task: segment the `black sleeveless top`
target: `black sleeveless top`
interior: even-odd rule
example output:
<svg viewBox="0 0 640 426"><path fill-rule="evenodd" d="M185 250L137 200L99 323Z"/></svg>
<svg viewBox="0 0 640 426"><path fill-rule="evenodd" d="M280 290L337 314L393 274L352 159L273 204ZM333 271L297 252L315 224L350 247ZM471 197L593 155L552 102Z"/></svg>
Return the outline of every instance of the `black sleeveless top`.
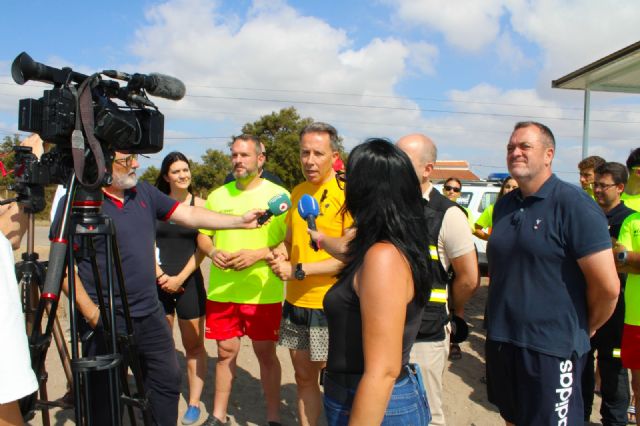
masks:
<svg viewBox="0 0 640 426"><path fill-rule="evenodd" d="M323 303L324 311L326 315L329 329L329 350L326 370L334 373L359 374L364 373L364 359L362 339L362 322L359 298L355 292L353 285L353 275L342 278L333 285L326 294ZM408 364L411 349L420 327L424 304L416 296L407 306L402 347L402 365ZM385 312L380 312L380 315L385 315Z"/></svg>
<svg viewBox="0 0 640 426"><path fill-rule="evenodd" d="M177 275L184 267L189 259L195 253L197 245L196 240L198 233L197 229L186 228L169 221L157 221L156 228L156 246L159 251L159 258L162 269L169 275ZM189 205L194 206L195 198L192 194L192 199Z"/></svg>

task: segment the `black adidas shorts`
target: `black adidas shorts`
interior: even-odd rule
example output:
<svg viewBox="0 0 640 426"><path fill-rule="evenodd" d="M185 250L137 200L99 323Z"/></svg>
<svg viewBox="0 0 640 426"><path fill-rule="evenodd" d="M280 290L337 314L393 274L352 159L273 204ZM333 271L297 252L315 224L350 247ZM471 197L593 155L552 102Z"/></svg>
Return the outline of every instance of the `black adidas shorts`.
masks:
<svg viewBox="0 0 640 426"><path fill-rule="evenodd" d="M498 407L501 415L506 421L521 426L529 425L546 426L582 425L584 414L581 390L581 379L587 354L580 357L574 354L569 360L548 355L532 350L518 347L512 344L486 340L486 368L487 388L489 401Z"/></svg>

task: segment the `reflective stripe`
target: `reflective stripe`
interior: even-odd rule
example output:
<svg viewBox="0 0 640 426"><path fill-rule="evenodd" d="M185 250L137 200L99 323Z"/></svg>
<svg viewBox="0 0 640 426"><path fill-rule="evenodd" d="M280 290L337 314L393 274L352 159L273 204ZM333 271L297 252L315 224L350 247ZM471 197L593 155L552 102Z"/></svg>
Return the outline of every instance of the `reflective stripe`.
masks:
<svg viewBox="0 0 640 426"><path fill-rule="evenodd" d="M620 358L621 354L621 352L620 348L614 348L612 352L612 356L615 358Z"/></svg>
<svg viewBox="0 0 640 426"><path fill-rule="evenodd" d="M429 251L431 259L433 260L437 260L439 259L438 256L437 247L433 245L430 245L429 247Z"/></svg>
<svg viewBox="0 0 640 426"><path fill-rule="evenodd" d="M431 294L429 301L431 302L438 303L447 303L448 295L448 293L446 289L432 289Z"/></svg>

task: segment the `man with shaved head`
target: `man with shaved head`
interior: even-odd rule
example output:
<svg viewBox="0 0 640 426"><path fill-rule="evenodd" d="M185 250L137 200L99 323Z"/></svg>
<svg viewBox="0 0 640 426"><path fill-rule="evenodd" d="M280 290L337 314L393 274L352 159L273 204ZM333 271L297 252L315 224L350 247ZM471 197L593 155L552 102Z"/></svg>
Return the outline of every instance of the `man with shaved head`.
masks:
<svg viewBox="0 0 640 426"><path fill-rule="evenodd" d="M452 296L451 305L456 316L463 317L465 304L479 285L479 278L476 252L465 213L457 204L449 200L433 187L430 181L437 155L437 148L430 138L421 134L411 134L397 140L397 146L409 156L421 185L423 196L428 202L429 228L429 249L432 261L434 280L430 299L426 305L422 324L411 354L412 361L420 365L426 386L428 400L432 416L431 425L444 425L445 421L442 406L442 381L450 346L451 327L449 323L448 304L449 286Z"/></svg>

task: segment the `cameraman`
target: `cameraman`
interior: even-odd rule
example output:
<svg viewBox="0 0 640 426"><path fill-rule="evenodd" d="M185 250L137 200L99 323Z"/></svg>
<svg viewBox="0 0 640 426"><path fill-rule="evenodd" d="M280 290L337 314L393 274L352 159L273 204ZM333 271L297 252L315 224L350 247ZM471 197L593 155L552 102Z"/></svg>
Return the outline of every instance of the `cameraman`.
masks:
<svg viewBox="0 0 640 426"><path fill-rule="evenodd" d="M112 184L104 189L103 213L113 219L126 285L128 302L133 324L133 330L140 359L145 389L148 393L151 413L156 424L174 426L177 422L179 391L181 376L178 366L173 339L157 296L155 268L155 220L169 220L185 227L212 229L243 228L255 228L261 211L251 211L240 217L220 214L198 207L182 205L146 182L137 182L136 170L139 166L136 154L125 154L117 152L113 161ZM77 306L85 321L79 324L80 333L83 337L83 356L94 356L107 353L106 338L102 325L90 259L78 259L76 287ZM109 412L108 376L103 372L92 372L90 383L90 408L95 424L112 424ZM93 242L102 283L106 283L106 250L104 238L94 238ZM116 328L121 334L124 330L121 299L116 297ZM57 229L64 209L58 208L51 232Z"/></svg>
<svg viewBox="0 0 640 426"><path fill-rule="evenodd" d="M36 391L39 386L32 368L31 364L25 327L25 323L20 302L14 267L13 249L19 248L21 239L27 228L27 217L21 210L17 203L0 206L0 341L5 347L0 353L0 424L17 425L24 425L17 400ZM41 140L37 137L29 137L22 142L21 146L32 146L34 153L39 154L35 145Z"/></svg>

